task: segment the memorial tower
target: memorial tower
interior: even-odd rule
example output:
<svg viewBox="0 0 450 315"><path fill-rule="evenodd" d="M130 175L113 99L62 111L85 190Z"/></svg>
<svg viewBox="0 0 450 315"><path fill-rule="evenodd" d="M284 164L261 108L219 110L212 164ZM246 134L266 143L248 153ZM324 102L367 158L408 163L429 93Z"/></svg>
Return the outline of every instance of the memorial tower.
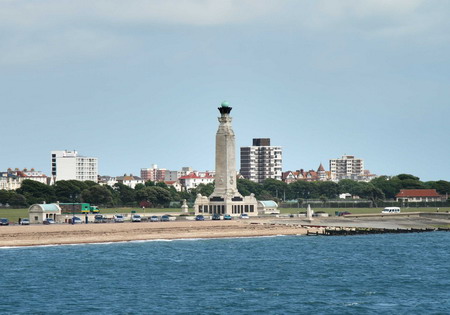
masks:
<svg viewBox="0 0 450 315"><path fill-rule="evenodd" d="M237 189L236 155L235 154L235 135L231 125L232 119L230 113L232 109L227 102L223 102L218 109L221 115L218 119L219 125L216 135L215 179L215 188L213 192L209 197L198 194L195 203L195 210L196 214L228 214L236 216L246 212L249 215L257 215L257 201L253 194L249 196L243 197Z"/></svg>

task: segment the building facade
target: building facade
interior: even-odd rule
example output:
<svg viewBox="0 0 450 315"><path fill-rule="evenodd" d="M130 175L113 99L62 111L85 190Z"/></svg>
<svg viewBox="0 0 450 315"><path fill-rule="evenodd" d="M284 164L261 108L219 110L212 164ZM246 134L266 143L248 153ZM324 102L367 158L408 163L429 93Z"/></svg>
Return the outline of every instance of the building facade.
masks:
<svg viewBox="0 0 450 315"><path fill-rule="evenodd" d="M199 174L194 172L190 173L190 174L180 177L178 180L183 190L187 191L196 188L198 185L203 184L209 184L214 182L214 176L208 173Z"/></svg>
<svg viewBox="0 0 450 315"><path fill-rule="evenodd" d="M349 179L358 180L358 176L364 175L364 160L353 156L345 155L341 157L343 158L330 159L329 163L331 175L331 179L334 181L338 181L342 179Z"/></svg>
<svg viewBox="0 0 450 315"><path fill-rule="evenodd" d="M77 151L72 151L67 150L63 151L51 151L52 171L52 176L54 181L65 180L71 180L88 181L86 180L97 182L98 178L98 159L94 157L87 157L79 155Z"/></svg>
<svg viewBox="0 0 450 315"><path fill-rule="evenodd" d="M148 180L156 182L162 182L166 180L166 176L167 170L165 169L161 169L155 164L153 164L151 168L142 168L140 172L140 176L144 181L148 181Z"/></svg>
<svg viewBox="0 0 450 315"><path fill-rule="evenodd" d="M396 196L396 201L405 202L442 202L448 199L447 197L439 194L435 189L401 189L399 193Z"/></svg>
<svg viewBox="0 0 450 315"><path fill-rule="evenodd" d="M240 152L240 174L245 178L258 183L263 183L265 179L271 178L273 179L282 180L282 148L278 146L270 146L270 138L255 138L253 141L253 146L245 147L241 147Z"/></svg>
<svg viewBox="0 0 450 315"><path fill-rule="evenodd" d="M0 172L0 190L4 189L5 190L15 190L21 187L23 181L28 179L29 180L37 181L44 184L48 184L48 177L40 171L37 171L33 168L29 170L25 168L25 169L21 170L17 168L13 170L13 169L9 168L6 172Z"/></svg>

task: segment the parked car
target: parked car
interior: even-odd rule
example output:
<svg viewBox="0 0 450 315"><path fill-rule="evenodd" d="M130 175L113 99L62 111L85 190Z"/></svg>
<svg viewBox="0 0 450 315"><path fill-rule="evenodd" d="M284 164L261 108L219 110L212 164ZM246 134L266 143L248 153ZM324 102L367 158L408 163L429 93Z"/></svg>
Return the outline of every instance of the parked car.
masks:
<svg viewBox="0 0 450 315"><path fill-rule="evenodd" d="M84 222L80 219L82 218L77 217L73 217L72 220L73 224L80 224Z"/></svg>
<svg viewBox="0 0 450 315"><path fill-rule="evenodd" d="M170 221L170 219L168 215L164 215L162 216L161 217L161 222L166 222Z"/></svg>
<svg viewBox="0 0 450 315"><path fill-rule="evenodd" d="M9 220L6 218L0 218L0 225L6 225L4 226L9 225Z"/></svg>
<svg viewBox="0 0 450 315"><path fill-rule="evenodd" d="M221 220L221 216L220 215L216 213L217 214L213 214L212 219L213 220Z"/></svg>
<svg viewBox="0 0 450 315"><path fill-rule="evenodd" d="M150 218L150 222L158 222L159 221L159 217L157 216L151 216Z"/></svg>
<svg viewBox="0 0 450 315"><path fill-rule="evenodd" d="M343 216L351 214L351 213L347 211L344 211L340 212L336 212L336 215L339 216Z"/></svg>
<svg viewBox="0 0 450 315"><path fill-rule="evenodd" d="M94 223L106 223L106 218L102 215L95 215L94 219Z"/></svg>
<svg viewBox="0 0 450 315"><path fill-rule="evenodd" d="M51 224L55 224L55 221L53 220L54 219L48 218L44 220L43 223L43 224L47 225Z"/></svg>
<svg viewBox="0 0 450 315"><path fill-rule="evenodd" d="M195 218L196 221L204 221L205 219L203 215L197 215Z"/></svg>
<svg viewBox="0 0 450 315"><path fill-rule="evenodd" d="M23 225L29 225L30 223L29 219L27 218L23 218L25 219L21 219L20 224Z"/></svg>
<svg viewBox="0 0 450 315"><path fill-rule="evenodd" d="M115 216L114 214L114 222L119 223L123 223L124 221L124 216L120 214L116 214Z"/></svg>
<svg viewBox="0 0 450 315"><path fill-rule="evenodd" d="M131 218L131 221L134 222L141 222L142 219L140 215L138 214L133 214Z"/></svg>
<svg viewBox="0 0 450 315"><path fill-rule="evenodd" d="M248 214L244 213L240 215L240 219L249 219L249 218Z"/></svg>
<svg viewBox="0 0 450 315"><path fill-rule="evenodd" d="M232 220L232 219L231 215L227 214L225 214L223 219L226 220Z"/></svg>

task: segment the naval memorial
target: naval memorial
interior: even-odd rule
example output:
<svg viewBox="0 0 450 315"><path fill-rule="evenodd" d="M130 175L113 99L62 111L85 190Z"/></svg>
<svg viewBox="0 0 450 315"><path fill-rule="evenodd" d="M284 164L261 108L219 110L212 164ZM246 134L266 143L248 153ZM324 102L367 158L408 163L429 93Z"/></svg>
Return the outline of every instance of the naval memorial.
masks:
<svg viewBox="0 0 450 315"><path fill-rule="evenodd" d="M232 109L227 102L223 102L218 109L221 115L218 119L219 125L216 135L215 179L215 188L213 192L210 196L204 196L198 194L194 205L196 214L215 214L236 216L245 213L252 217L257 215L257 201L254 194L245 197L241 195L237 189L237 179L235 149L235 135L231 125L232 119L230 113Z"/></svg>

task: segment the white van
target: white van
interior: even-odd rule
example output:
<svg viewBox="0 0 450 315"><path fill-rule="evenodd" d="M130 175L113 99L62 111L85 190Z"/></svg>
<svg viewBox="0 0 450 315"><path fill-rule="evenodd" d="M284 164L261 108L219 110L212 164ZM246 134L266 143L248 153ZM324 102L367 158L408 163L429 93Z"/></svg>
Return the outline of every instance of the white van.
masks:
<svg viewBox="0 0 450 315"><path fill-rule="evenodd" d="M400 208L398 207L387 207L383 209L382 212L383 213L400 213Z"/></svg>

